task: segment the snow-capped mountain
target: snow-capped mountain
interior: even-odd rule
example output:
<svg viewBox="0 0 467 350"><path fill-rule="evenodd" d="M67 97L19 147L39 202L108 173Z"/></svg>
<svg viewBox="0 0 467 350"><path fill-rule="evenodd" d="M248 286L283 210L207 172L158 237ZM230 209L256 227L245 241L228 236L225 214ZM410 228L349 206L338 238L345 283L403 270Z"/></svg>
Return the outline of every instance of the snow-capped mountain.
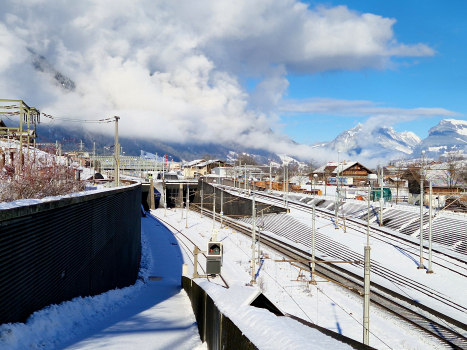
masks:
<svg viewBox="0 0 467 350"><path fill-rule="evenodd" d="M420 143L420 138L412 132L407 131L399 133L395 131L392 127L380 127L372 129L365 128L361 123L351 129L345 131L340 134L332 141L323 144L312 146L316 148L326 148L330 150L343 152L352 155L360 155L369 158L383 157L403 155L410 155L417 144Z"/></svg>
<svg viewBox="0 0 467 350"><path fill-rule="evenodd" d="M45 57L38 55L30 49L28 49L31 54L32 58L32 63L35 69L45 74L57 84L66 90L70 91L74 91L76 87L75 83L71 79L64 75L59 71L54 68L47 60Z"/></svg>
<svg viewBox="0 0 467 350"><path fill-rule="evenodd" d="M467 121L452 119L442 119L438 125L430 129L428 137L421 141L414 150L414 155L420 155L421 150L425 150L428 156L436 158L446 152L455 151L466 154L467 152Z"/></svg>

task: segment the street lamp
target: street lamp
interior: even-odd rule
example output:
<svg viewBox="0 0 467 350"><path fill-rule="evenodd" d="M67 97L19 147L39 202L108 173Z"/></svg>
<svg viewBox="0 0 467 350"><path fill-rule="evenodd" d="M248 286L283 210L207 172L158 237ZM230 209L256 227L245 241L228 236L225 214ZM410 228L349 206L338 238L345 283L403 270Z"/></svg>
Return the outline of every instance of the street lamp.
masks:
<svg viewBox="0 0 467 350"><path fill-rule="evenodd" d="M368 191L368 200L367 223L367 240L366 245L364 249L364 312L363 321L364 325L363 330L363 342L365 345L369 345L369 314L370 292L370 253L371 249L369 244L370 228L369 217L370 219L370 207L371 185L377 178L377 174L369 174L367 178L369 182Z"/></svg>
<svg viewBox="0 0 467 350"><path fill-rule="evenodd" d="M423 260L423 216L424 212L423 208L424 196L424 189L423 184L424 180L424 176L426 176L426 171L424 165L425 156L425 152L424 149L421 153L421 163L420 168L421 166L420 175L420 262L418 268L419 269L424 269Z"/></svg>

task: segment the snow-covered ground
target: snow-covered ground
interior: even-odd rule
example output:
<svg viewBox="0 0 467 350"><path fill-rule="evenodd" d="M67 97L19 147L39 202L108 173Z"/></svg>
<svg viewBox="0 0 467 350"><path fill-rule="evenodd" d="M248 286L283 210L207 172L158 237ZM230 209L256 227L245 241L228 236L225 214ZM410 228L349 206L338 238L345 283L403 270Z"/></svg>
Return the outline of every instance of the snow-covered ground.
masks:
<svg viewBox="0 0 467 350"><path fill-rule="evenodd" d="M139 278L135 285L126 288L113 290L94 297L77 298L59 305L52 305L34 313L25 323L6 324L0 325L0 350L44 349L140 349L203 349L188 296L180 287L181 266L183 261L181 253L177 246L171 245L176 241L170 232L155 225L155 219L142 217L142 247L143 253ZM159 276L162 280L151 280L149 276Z"/></svg>
<svg viewBox="0 0 467 350"><path fill-rule="evenodd" d="M93 297L81 298L48 307L33 314L25 323L0 325L0 349L7 349L159 349L205 349L207 344L201 344L189 300L180 286L181 264L186 262L191 276L193 269L191 252L194 246L177 231L184 233L203 250L211 237L213 226L212 220L190 210L186 229L186 214L181 215L180 209L167 210L167 217L161 209L151 212L177 229L169 227L174 236L149 217L142 219L143 251L141 277L134 286L109 292ZM225 289L220 278L196 280L211 296L221 311L231 318L260 349L332 349L349 349L348 345L340 343L288 318L277 317L265 310L250 307L245 302L257 287L246 286L251 280L250 262L251 254L251 240L229 228L221 228L217 222L213 225L218 231L218 238L224 245L224 264L221 273L231 288ZM322 280L315 286L308 283L309 275L297 278L300 270L286 263L277 262L282 256L261 247L265 259L259 273L257 286L281 310L359 341L362 339L362 299L344 288ZM379 349L443 349L443 345L427 337L416 329L378 307L371 306L370 345ZM386 244L372 242L372 259L395 260L394 265L412 277L464 303L465 282L449 283L453 277L438 268L432 276L416 270L412 260ZM364 235L347 229L347 233L330 228L325 221L318 223L319 231L359 252L363 250ZM291 216L302 222L310 222L308 215L291 210ZM406 291L412 298L423 298L412 291ZM150 279L149 276L160 276L161 280ZM179 245L172 245L177 238ZM200 264L205 263L200 256Z"/></svg>
<svg viewBox="0 0 467 350"><path fill-rule="evenodd" d="M310 280L308 275L296 282L300 270L286 263L274 262L283 257L262 247L261 251L267 256L259 274L258 283L265 295L283 311L362 342L362 317L363 311L362 298L344 288L321 280L315 287L304 280ZM370 313L371 320L370 331L370 345L380 349L442 349L443 345L434 340L428 339L425 335L399 319L378 307L372 306ZM221 229L216 221L215 226L218 231L218 238L224 245L224 263L222 275L230 286L240 286L250 282L251 239L228 228ZM207 242L211 237L212 225L212 219L201 218L199 213L189 212L188 229L185 228L185 218L181 219L180 209L168 210L165 218L163 210L152 211L161 219L169 223L188 236L203 250ZM351 241L363 252L363 237L358 237L357 233L348 232L345 236ZM428 276L414 268L413 274L419 274L421 279L433 277L442 280L448 278L437 271L437 276ZM398 257L399 253L394 249L385 254ZM372 251L374 257L379 249L373 244ZM340 233L331 227L330 232L336 236ZM184 241L183 236L176 233L177 239ZM401 263L405 270L411 265ZM302 214L291 213L298 218ZM204 263L201 258L199 262Z"/></svg>

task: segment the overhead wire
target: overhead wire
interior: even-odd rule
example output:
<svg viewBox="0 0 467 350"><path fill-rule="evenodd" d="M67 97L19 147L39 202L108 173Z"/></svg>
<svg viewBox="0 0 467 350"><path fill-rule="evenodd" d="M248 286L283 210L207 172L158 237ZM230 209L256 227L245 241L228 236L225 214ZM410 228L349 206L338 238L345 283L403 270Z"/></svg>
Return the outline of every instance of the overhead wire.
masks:
<svg viewBox="0 0 467 350"><path fill-rule="evenodd" d="M110 123L115 121L116 120L112 117L107 118L90 120L74 118L57 117L41 112L43 116L53 120L59 120L71 122L88 123Z"/></svg>

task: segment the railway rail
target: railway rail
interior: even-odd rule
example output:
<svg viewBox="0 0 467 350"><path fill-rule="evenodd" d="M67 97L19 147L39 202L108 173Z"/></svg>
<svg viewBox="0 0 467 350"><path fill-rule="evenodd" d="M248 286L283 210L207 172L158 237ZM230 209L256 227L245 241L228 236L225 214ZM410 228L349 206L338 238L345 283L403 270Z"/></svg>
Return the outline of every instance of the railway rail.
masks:
<svg viewBox="0 0 467 350"><path fill-rule="evenodd" d="M425 332L430 336L443 342L449 349L467 349L467 337L462 334L467 334L467 325L460 322L412 299L376 283L371 284L371 298L372 302L398 316L415 327ZM333 264L321 264L317 263L316 268L317 273L328 279L344 286L353 292L363 295L363 277ZM456 303L430 288L419 284L414 281L372 262L372 271L386 278L393 278L393 283L415 289L428 295L434 294L435 299L460 311L467 312L467 308ZM261 244L267 246L283 255L286 259L299 260L311 260L311 253L295 246L261 233ZM251 237L251 227L247 224L226 217L222 218L229 226L246 235ZM359 254L352 252L344 252L342 259L351 260L363 260ZM203 213L212 215L211 211L203 209ZM327 248L335 250L337 246L333 244ZM304 268L308 270L309 266L303 263ZM195 210L200 211L199 206Z"/></svg>
<svg viewBox="0 0 467 350"><path fill-rule="evenodd" d="M432 262L463 276L467 277L467 255L464 260L459 254L453 255L433 247L432 252L437 254L437 260ZM394 242L388 242L388 238L404 246L403 249L409 252L414 251L419 251L419 243L414 243L414 241L401 235L393 234L387 229L383 230L378 226L370 225L370 233L372 238L392 244ZM345 220L346 226L362 233L366 233L366 223L364 224L358 219L346 216L339 216L339 220ZM276 196L267 194L260 192L255 192L256 197L265 199L279 206L283 206L283 199L279 198ZM312 206L308 204L295 202L289 200L287 205L291 208L298 209L311 215L312 210ZM323 217L333 220L335 215L328 210L317 207L315 207L316 212L320 214ZM455 265L457 270L453 269L446 264L442 264L439 260ZM238 189L230 187L229 190L237 191ZM424 259L429 260L425 256Z"/></svg>

